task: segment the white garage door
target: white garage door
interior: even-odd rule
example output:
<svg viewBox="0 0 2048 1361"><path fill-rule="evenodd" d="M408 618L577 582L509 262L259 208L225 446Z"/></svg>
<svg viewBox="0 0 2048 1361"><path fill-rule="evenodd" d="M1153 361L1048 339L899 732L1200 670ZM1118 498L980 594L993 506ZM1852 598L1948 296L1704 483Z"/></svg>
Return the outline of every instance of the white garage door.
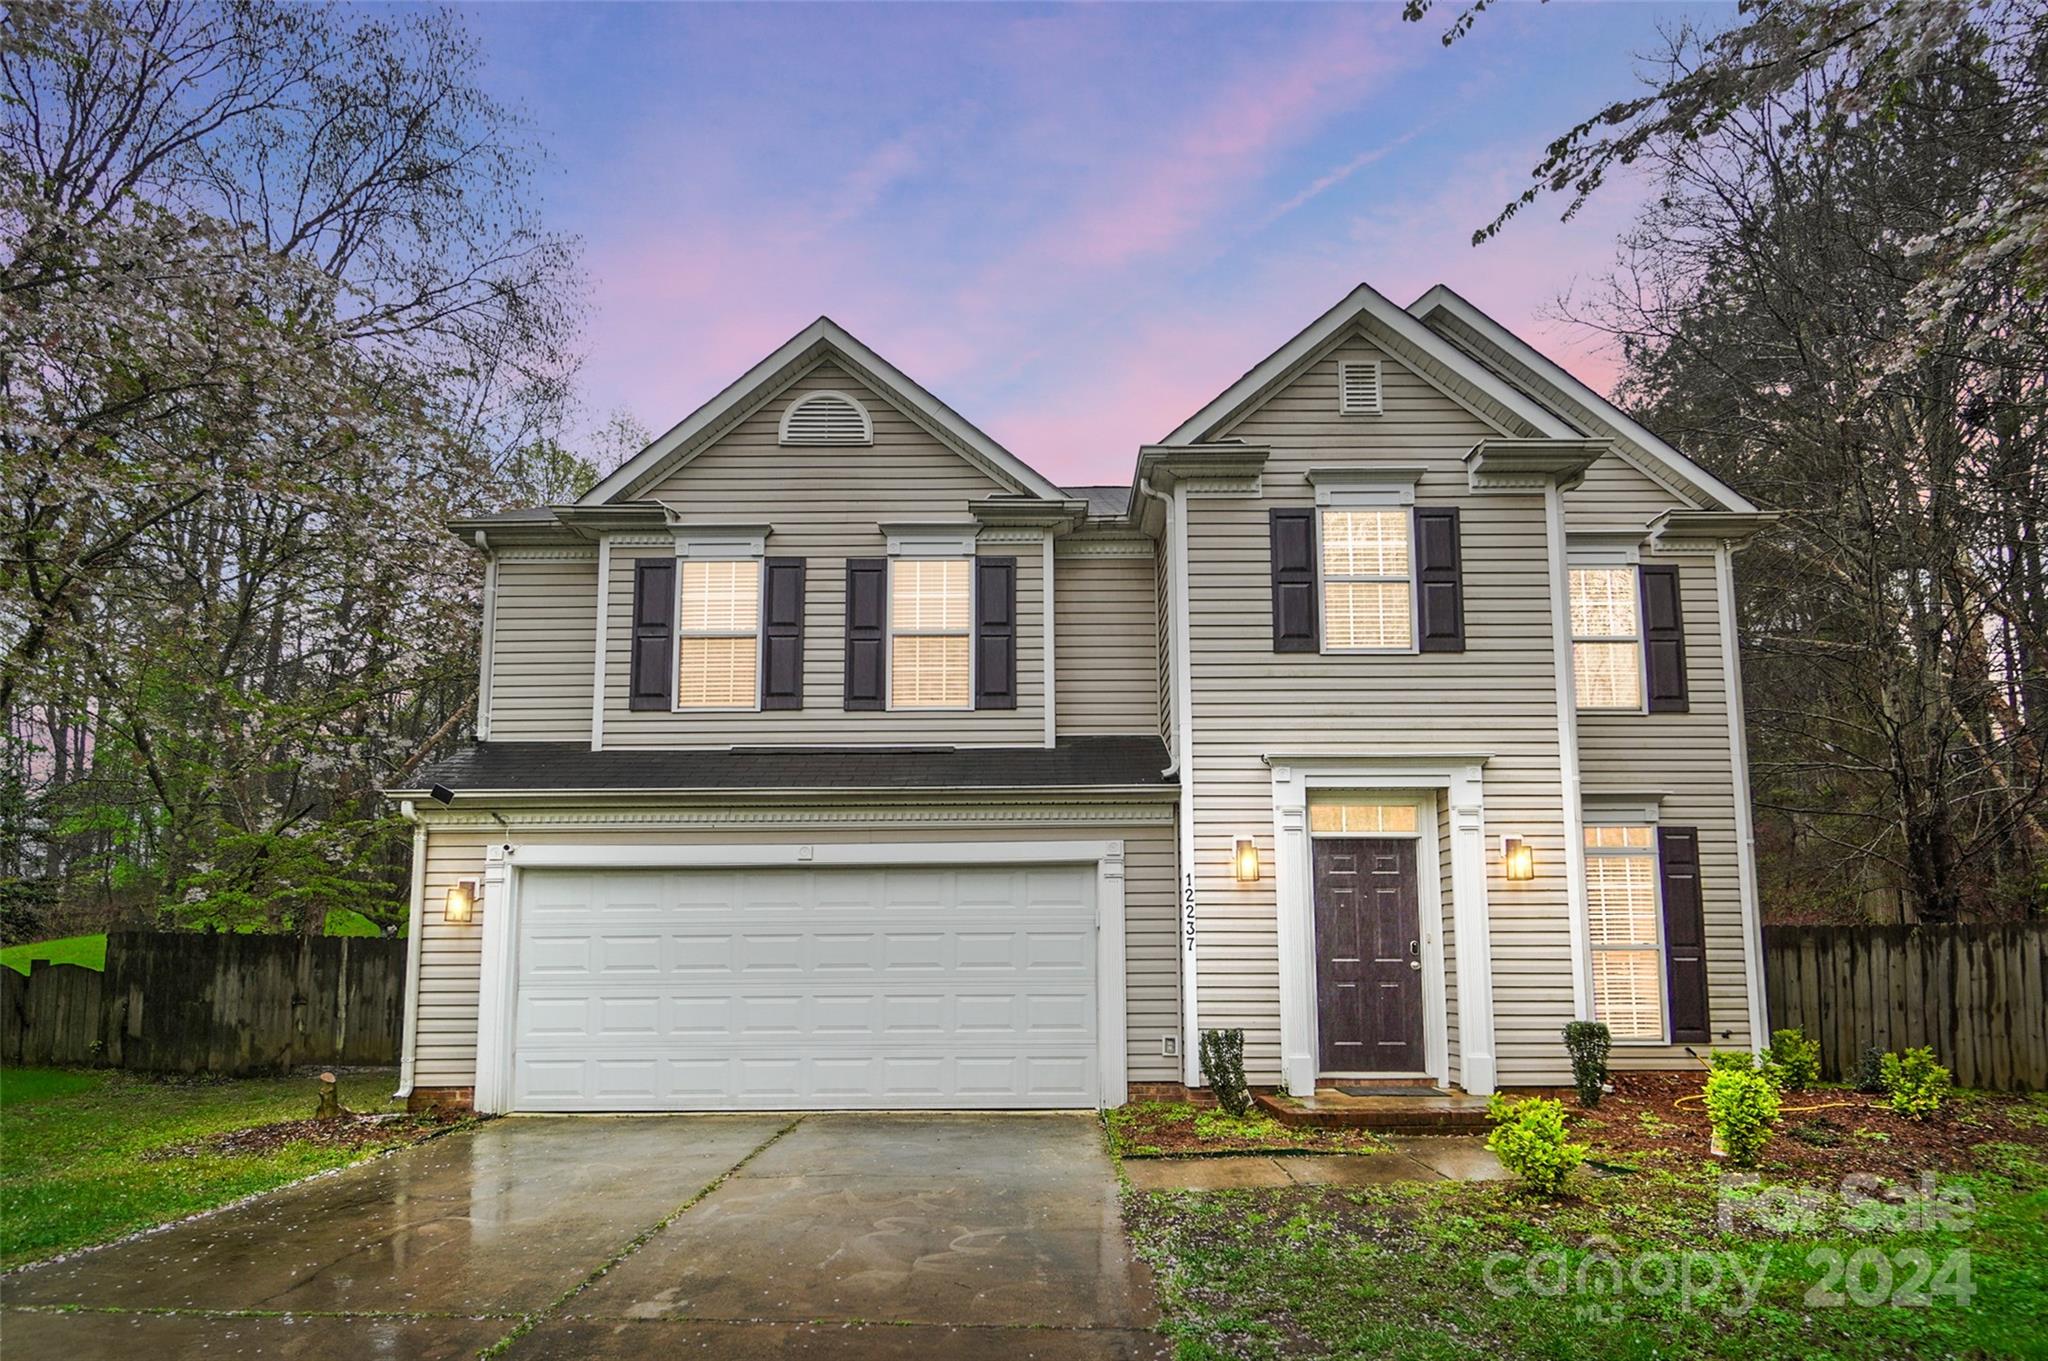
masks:
<svg viewBox="0 0 2048 1361"><path fill-rule="evenodd" d="M1093 1107L1097 1100L1095 877L1093 866L973 866L952 868L592 870L534 869L521 874L512 1108L531 1111L723 1109Z"/></svg>

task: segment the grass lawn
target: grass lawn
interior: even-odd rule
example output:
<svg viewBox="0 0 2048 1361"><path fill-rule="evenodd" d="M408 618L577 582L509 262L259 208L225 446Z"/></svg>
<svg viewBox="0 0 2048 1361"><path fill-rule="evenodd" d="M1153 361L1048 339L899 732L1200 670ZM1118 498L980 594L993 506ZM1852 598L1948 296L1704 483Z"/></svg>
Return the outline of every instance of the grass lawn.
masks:
<svg viewBox="0 0 2048 1361"><path fill-rule="evenodd" d="M361 1159L377 1148L421 1138L436 1126L409 1117L362 1129L342 1143L315 1141L294 1130L276 1132L279 1139L242 1135L243 1148L221 1149L216 1142L225 1133L303 1119L313 1113L318 1088L314 1077L230 1079L159 1079L102 1070L0 1069L0 1269L124 1235ZM343 1106L358 1112L388 1111L396 1075L390 1070L359 1070L342 1074L340 1090Z"/></svg>
<svg viewBox="0 0 2048 1361"><path fill-rule="evenodd" d="M1874 1191L1846 1191L1836 1179L1766 1167L1761 1187L1724 1192L1715 1166L1688 1149L1667 1156L1602 1149L1627 1170L1576 1173L1567 1195L1548 1201L1508 1183L1444 1183L1212 1192L1127 1193L1126 1219L1139 1253L1153 1266L1179 1361L1295 1357L1482 1358L1699 1358L2048 1357L2048 1101L2005 1105L2043 1128L2039 1140L2003 1123L1940 1178L1932 1210L1903 1176Z"/></svg>
<svg viewBox="0 0 2048 1361"><path fill-rule="evenodd" d="M1303 1128L1283 1124L1255 1106L1244 1117L1232 1117L1218 1107L1181 1102L1144 1101L1130 1103L1103 1113L1112 1151L1116 1156L1141 1158L1238 1153L1279 1152L1364 1153L1384 1148L1386 1142L1365 1130Z"/></svg>
<svg viewBox="0 0 2048 1361"><path fill-rule="evenodd" d="M33 959L46 959L53 963L78 965L97 970L105 968L106 936L100 933L11 946L0 949L0 965L27 975ZM324 924L324 934L331 937L375 937L382 934L373 923L353 910L336 908L329 911Z"/></svg>

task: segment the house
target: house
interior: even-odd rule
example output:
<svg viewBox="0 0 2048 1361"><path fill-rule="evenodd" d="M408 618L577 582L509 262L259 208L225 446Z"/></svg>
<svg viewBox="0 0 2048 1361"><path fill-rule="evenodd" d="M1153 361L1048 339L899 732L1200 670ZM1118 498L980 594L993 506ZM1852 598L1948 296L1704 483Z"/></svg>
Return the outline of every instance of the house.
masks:
<svg viewBox="0 0 2048 1361"><path fill-rule="evenodd" d="M1473 1093L1569 1080L1561 1026L1595 1016L1614 1029L1617 1067L1687 1066L1689 1048L1754 1045L1766 1031L1732 605L1731 556L1769 517L1446 288L1404 309L1362 286L1139 456L1129 486L1057 487L828 319L809 326L571 505L491 515L453 526L487 560L477 741L391 792L416 824L403 1088L413 1098L501 1111L1115 1105L1146 1084L1199 1083L1199 1031L1242 1027L1250 1079L1300 1092L1342 1076L1425 1078Z"/></svg>

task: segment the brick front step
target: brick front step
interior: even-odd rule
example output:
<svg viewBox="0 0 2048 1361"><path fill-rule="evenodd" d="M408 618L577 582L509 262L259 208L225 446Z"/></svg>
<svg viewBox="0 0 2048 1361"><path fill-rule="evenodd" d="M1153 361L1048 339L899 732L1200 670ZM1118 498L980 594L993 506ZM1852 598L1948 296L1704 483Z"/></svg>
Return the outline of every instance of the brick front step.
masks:
<svg viewBox="0 0 2048 1361"><path fill-rule="evenodd" d="M1486 1099L1455 1092L1432 1096L1392 1095L1354 1096L1322 1088L1313 1095L1301 1098L1254 1092L1254 1099L1261 1109L1283 1124L1324 1128L1360 1128L1381 1131L1481 1132L1489 1128Z"/></svg>

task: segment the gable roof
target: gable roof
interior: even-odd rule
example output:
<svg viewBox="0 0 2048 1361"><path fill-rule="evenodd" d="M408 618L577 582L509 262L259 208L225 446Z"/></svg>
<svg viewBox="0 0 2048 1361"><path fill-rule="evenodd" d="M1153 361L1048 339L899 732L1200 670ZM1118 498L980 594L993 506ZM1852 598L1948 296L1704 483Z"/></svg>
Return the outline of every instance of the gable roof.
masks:
<svg viewBox="0 0 2048 1361"><path fill-rule="evenodd" d="M1463 384L1492 400L1528 427L1523 433L1550 438L1580 438L1583 433L1442 337L1368 285L1363 283L1160 441L1164 446L1203 443L1294 375L1300 365L1358 325L1372 325L1389 353L1419 370Z"/></svg>
<svg viewBox="0 0 2048 1361"><path fill-rule="evenodd" d="M575 504L586 507L630 500L725 433L823 359L834 359L945 445L1012 492L1050 500L1064 500L1061 490L826 316L821 316L602 480Z"/></svg>
<svg viewBox="0 0 2048 1361"><path fill-rule="evenodd" d="M1407 311L1424 324L1448 315L1521 372L1506 379L1585 432L1615 438L1619 452L1637 456L1629 461L1652 465L1643 470L1659 480L1677 479L1681 487L1725 510L1748 513L1758 510L1749 500L1645 427L1451 289L1439 283L1416 300ZM1499 372L1498 363L1461 346L1460 350ZM1446 336L1447 343L1457 344L1456 338Z"/></svg>

